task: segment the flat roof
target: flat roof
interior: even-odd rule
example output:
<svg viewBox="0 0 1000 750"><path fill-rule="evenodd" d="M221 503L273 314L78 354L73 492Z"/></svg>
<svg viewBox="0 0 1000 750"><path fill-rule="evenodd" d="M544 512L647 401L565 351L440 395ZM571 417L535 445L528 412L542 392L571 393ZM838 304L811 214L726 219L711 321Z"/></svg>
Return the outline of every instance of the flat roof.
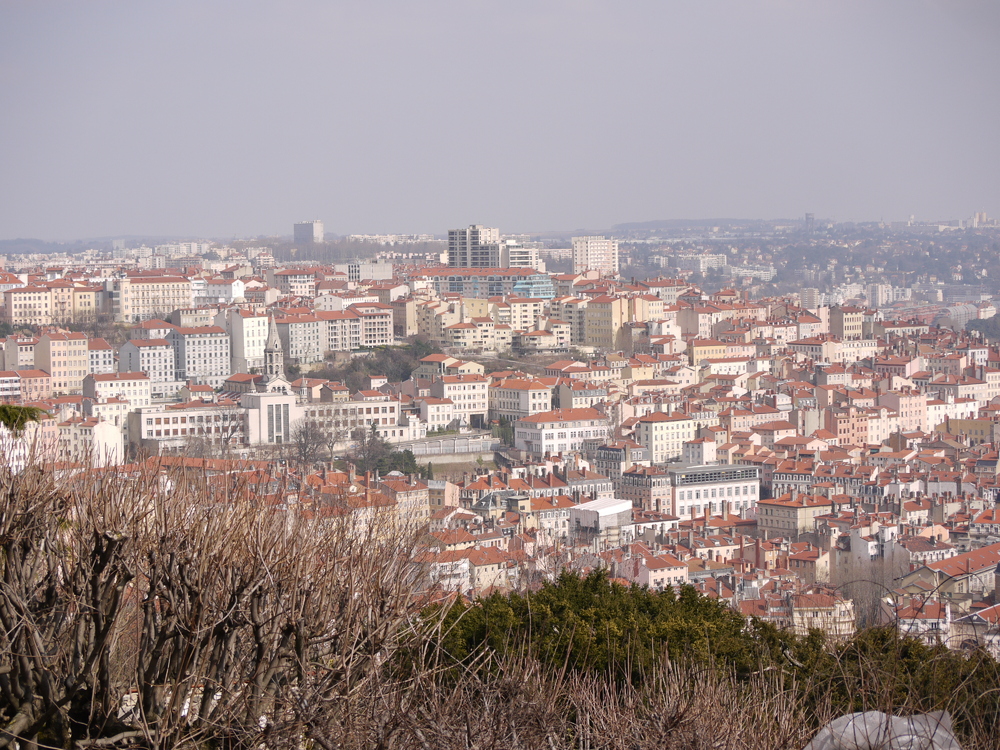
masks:
<svg viewBox="0 0 1000 750"><path fill-rule="evenodd" d="M628 499L621 499L612 497L590 501L576 506L572 509L596 512L602 515L612 514L629 510L633 507L632 501Z"/></svg>

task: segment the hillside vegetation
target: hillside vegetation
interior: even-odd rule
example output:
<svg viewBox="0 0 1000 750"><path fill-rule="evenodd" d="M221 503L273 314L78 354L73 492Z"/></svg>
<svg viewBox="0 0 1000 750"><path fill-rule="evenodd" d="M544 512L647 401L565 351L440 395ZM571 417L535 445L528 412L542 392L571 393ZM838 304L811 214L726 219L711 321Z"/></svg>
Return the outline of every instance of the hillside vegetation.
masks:
<svg viewBox="0 0 1000 750"><path fill-rule="evenodd" d="M821 724L844 712L871 708L899 711L951 710L966 748L992 748L998 735L998 668L988 656L929 648L889 630L867 630L846 644L828 644L817 632L800 639L758 622L747 622L721 604L686 588L678 595L622 586L598 572L582 578L566 572L537 590L467 602L423 591L423 570L409 554L418 531L317 506L308 513L276 510L261 500L253 471L216 476L134 469L58 476L39 467L0 476L0 747L117 748L547 748L562 749L801 748Z"/></svg>

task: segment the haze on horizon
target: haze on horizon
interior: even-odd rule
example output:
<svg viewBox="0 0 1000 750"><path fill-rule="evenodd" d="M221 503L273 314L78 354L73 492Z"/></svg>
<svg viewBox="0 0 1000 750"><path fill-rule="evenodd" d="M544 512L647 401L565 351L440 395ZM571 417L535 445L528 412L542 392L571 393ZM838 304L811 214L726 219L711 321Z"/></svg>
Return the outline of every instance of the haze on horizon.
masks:
<svg viewBox="0 0 1000 750"><path fill-rule="evenodd" d="M443 232L450 227L482 222L509 232L547 231L673 218L818 216L844 221L960 218L978 211L1000 214L1000 3L911 0L801 3L789 0L695 3L642 0L615 4L588 0L485 2L292 2L57 3L0 1L0 238L33 237L52 240L131 235L224 237L290 233L292 222L322 218L328 233Z"/></svg>

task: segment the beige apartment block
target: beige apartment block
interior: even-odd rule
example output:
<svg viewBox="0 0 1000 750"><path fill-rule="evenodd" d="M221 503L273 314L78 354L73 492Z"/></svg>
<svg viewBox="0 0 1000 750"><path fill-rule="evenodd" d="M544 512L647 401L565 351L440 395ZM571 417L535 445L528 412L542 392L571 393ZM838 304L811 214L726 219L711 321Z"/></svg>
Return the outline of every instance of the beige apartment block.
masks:
<svg viewBox="0 0 1000 750"><path fill-rule="evenodd" d="M52 312L52 293L50 289L40 286L26 286L9 289L4 292L4 320L13 327L50 325L53 321Z"/></svg>
<svg viewBox="0 0 1000 750"><path fill-rule="evenodd" d="M50 373L52 380L52 390L55 395L67 395L81 393L83 380L90 372L90 356L87 336L82 333L46 333L41 336L35 348L35 366Z"/></svg>
<svg viewBox="0 0 1000 750"><path fill-rule="evenodd" d="M604 295L590 300L585 312L585 345L609 350L617 348L621 342L621 336L624 324L629 321L629 306L627 298Z"/></svg>

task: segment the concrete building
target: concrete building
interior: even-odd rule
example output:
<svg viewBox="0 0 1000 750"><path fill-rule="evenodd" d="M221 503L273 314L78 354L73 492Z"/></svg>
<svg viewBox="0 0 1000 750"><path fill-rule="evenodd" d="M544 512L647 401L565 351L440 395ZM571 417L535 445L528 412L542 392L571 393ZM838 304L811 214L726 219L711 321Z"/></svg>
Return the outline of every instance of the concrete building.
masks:
<svg viewBox="0 0 1000 750"><path fill-rule="evenodd" d="M324 241L324 225L322 221L318 220L295 223L293 226L293 242L296 244L305 244L320 243Z"/></svg>
<svg viewBox="0 0 1000 750"><path fill-rule="evenodd" d="M54 395L79 394L83 380L89 372L90 359L87 336L82 333L46 333L41 336L35 348L35 366L50 373L52 380L52 387Z"/></svg>
<svg viewBox="0 0 1000 750"><path fill-rule="evenodd" d="M441 399L450 399L454 406L454 417L458 419L462 425L485 426L489 405L488 380L481 374L460 374L458 375L444 375L431 383L431 396Z"/></svg>
<svg viewBox="0 0 1000 750"><path fill-rule="evenodd" d="M246 434L249 445L272 444L280 444L288 442L291 438L294 427L303 417L303 408L297 404L295 396L276 393L249 393L241 395L240 405L247 410L246 423Z"/></svg>
<svg viewBox="0 0 1000 750"><path fill-rule="evenodd" d="M728 513L745 517L752 514L757 505L760 493L761 473L759 468L750 466L693 466L669 469L673 491L673 514L682 520L697 518L709 514L721 514Z"/></svg>
<svg viewBox="0 0 1000 750"><path fill-rule="evenodd" d="M263 313L257 313L237 308L231 308L220 311L215 317L214 324L224 329L230 337L231 359L231 373L248 373L259 371L263 364L264 349L268 333L268 316Z"/></svg>
<svg viewBox="0 0 1000 750"><path fill-rule="evenodd" d="M603 275L613 276L618 274L620 269L618 247L618 241L601 236L572 237L573 253L573 273L582 273L589 270L597 270Z"/></svg>
<svg viewBox="0 0 1000 750"><path fill-rule="evenodd" d="M544 261L539 258L538 248L509 239L502 242L500 246L500 267L507 268L531 268L545 273L546 266Z"/></svg>
<svg viewBox="0 0 1000 750"><path fill-rule="evenodd" d="M175 357L175 369L177 380L186 380L209 385L216 389L230 376L230 339L224 328L217 326L206 326L192 328L178 328L170 331L166 339L174 349Z"/></svg>
<svg viewBox="0 0 1000 750"><path fill-rule="evenodd" d="M537 456L560 453L581 451L585 440L606 439L609 431L608 422L604 414L592 408L581 408L577 409L557 409L523 418L515 422L515 447Z"/></svg>
<svg viewBox="0 0 1000 750"><path fill-rule="evenodd" d="M572 507L569 511L569 527L570 535L580 539L600 541L612 546L616 546L623 541L623 537L632 523L632 501L613 498L595 500Z"/></svg>
<svg viewBox="0 0 1000 750"><path fill-rule="evenodd" d="M8 370L31 369L35 367L35 349L38 343L38 337L12 335L5 340L3 349L4 363L4 368Z"/></svg>
<svg viewBox="0 0 1000 750"><path fill-rule="evenodd" d="M127 399L132 409L149 406L151 402L150 380L144 372L122 372L108 374L92 374L85 377L83 383L83 397L97 400L113 398Z"/></svg>
<svg viewBox="0 0 1000 750"><path fill-rule="evenodd" d="M117 322L133 323L156 318L166 318L172 311L191 307L192 303L191 283L189 279L177 276L138 276L108 279L105 284L105 291L114 317Z"/></svg>
<svg viewBox="0 0 1000 750"><path fill-rule="evenodd" d="M500 236L499 229L487 227L480 225L471 225L467 228L448 230L448 267L453 268L497 268L501 267L500 258Z"/></svg>
<svg viewBox="0 0 1000 750"><path fill-rule="evenodd" d="M52 321L52 294L50 289L40 286L23 286L9 289L4 292L4 321L13 327L50 325Z"/></svg>
<svg viewBox="0 0 1000 750"><path fill-rule="evenodd" d="M489 387L489 414L491 419L506 419L512 422L537 413L551 411L551 389L539 381L531 379L515 378L508 378L497 382Z"/></svg>
<svg viewBox="0 0 1000 750"><path fill-rule="evenodd" d="M102 338L93 338L88 340L89 372L99 374L111 373L115 371L115 364L114 349L109 342Z"/></svg>
<svg viewBox="0 0 1000 750"><path fill-rule="evenodd" d="M175 373L175 349L166 339L132 339L121 346L119 353L119 372L144 372L152 383L173 382L177 380Z"/></svg>

